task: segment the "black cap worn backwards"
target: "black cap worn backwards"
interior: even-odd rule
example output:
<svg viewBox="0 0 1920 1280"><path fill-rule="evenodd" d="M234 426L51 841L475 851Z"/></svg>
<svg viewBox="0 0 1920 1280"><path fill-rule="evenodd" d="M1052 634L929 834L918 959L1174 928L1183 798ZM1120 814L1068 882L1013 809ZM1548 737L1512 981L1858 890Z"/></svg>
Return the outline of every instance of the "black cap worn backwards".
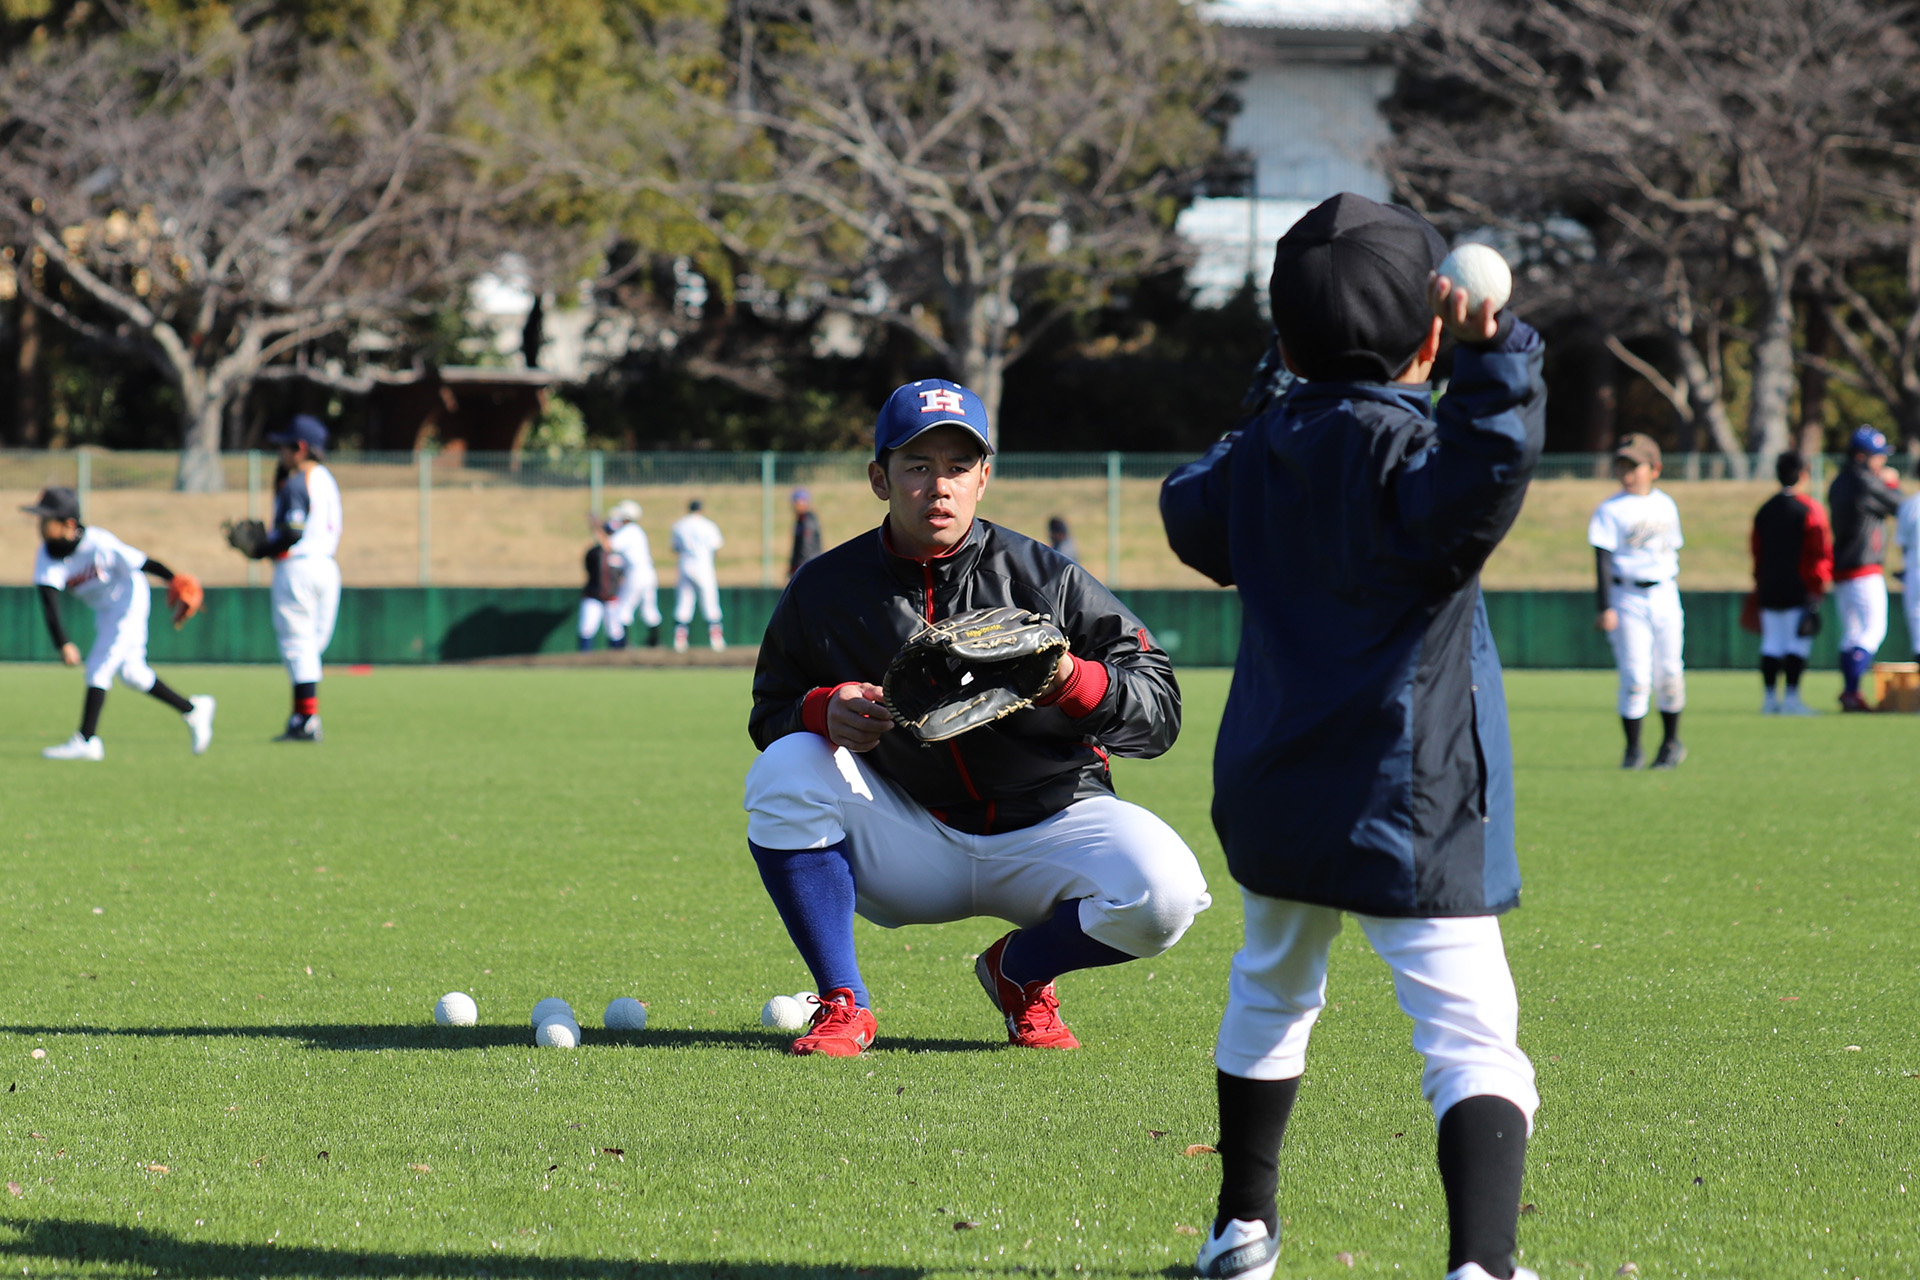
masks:
<svg viewBox="0 0 1920 1280"><path fill-rule="evenodd" d="M55 486L45 489L40 495L36 504L22 507L22 511L40 518L61 521L80 518L80 505L76 492L71 488Z"/></svg>
<svg viewBox="0 0 1920 1280"><path fill-rule="evenodd" d="M1440 233L1417 212L1346 192L1326 200L1303 216L1278 242L1270 287L1273 320L1283 347L1300 375L1314 381L1388 381L1403 372L1429 331L1434 316L1427 300L1427 277L1445 257L1448 249Z"/></svg>

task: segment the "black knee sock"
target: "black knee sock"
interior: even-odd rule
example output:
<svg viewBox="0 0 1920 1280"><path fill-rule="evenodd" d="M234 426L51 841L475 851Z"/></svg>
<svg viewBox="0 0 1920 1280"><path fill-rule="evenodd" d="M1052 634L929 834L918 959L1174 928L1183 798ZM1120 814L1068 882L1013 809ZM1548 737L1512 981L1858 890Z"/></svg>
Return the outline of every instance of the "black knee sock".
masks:
<svg viewBox="0 0 1920 1280"><path fill-rule="evenodd" d="M1795 655L1789 655L1782 660L1786 688L1790 693L1798 690L1801 676L1806 667L1806 660L1802 657Z"/></svg>
<svg viewBox="0 0 1920 1280"><path fill-rule="evenodd" d="M1677 742L1679 738L1679 726L1681 713L1677 711L1673 712L1661 711L1661 715L1663 730L1663 745L1670 742Z"/></svg>
<svg viewBox="0 0 1920 1280"><path fill-rule="evenodd" d="M1216 1234L1231 1220L1264 1221L1273 1240L1279 1237L1277 1205L1278 1156L1285 1128L1299 1088L1300 1077L1276 1081L1253 1080L1216 1071L1220 1130L1218 1146L1222 1161L1221 1187L1214 1230Z"/></svg>
<svg viewBox="0 0 1920 1280"><path fill-rule="evenodd" d="M1510 1100L1484 1094L1462 1100L1448 1109L1439 1123L1437 1157L1448 1207L1450 1235L1448 1271L1474 1261L1498 1280L1507 1280L1513 1275L1520 1193L1524 1168L1527 1126L1524 1114Z"/></svg>
<svg viewBox="0 0 1920 1280"><path fill-rule="evenodd" d="M1773 693L1783 666L1783 659L1776 657L1763 655L1760 660L1760 667L1764 683L1767 691ZM1792 687L1791 681L1788 687Z"/></svg>
<svg viewBox="0 0 1920 1280"><path fill-rule="evenodd" d="M1629 719L1622 716L1621 721L1625 734L1628 750L1639 750L1641 743L1641 737L1642 719Z"/></svg>
<svg viewBox="0 0 1920 1280"><path fill-rule="evenodd" d="M83 713L79 731L82 738L91 738L97 735L97 729L107 691L89 686L86 692Z"/></svg>
<svg viewBox="0 0 1920 1280"><path fill-rule="evenodd" d="M183 715L191 711L192 707L190 700L182 696L156 677L155 682L148 692L152 696Z"/></svg>

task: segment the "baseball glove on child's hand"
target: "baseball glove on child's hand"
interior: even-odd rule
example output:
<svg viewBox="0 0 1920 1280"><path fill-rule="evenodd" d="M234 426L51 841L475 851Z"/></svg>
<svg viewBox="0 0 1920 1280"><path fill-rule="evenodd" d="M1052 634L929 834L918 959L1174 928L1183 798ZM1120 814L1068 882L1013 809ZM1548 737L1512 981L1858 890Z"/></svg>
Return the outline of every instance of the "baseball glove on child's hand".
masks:
<svg viewBox="0 0 1920 1280"><path fill-rule="evenodd" d="M167 598L175 630L180 629L186 621L201 610L204 598L203 588L197 578L189 574L177 573L168 584Z"/></svg>
<svg viewBox="0 0 1920 1280"><path fill-rule="evenodd" d="M256 519L223 522L222 530L229 544L251 559L262 558L270 539L265 525Z"/></svg>
<svg viewBox="0 0 1920 1280"><path fill-rule="evenodd" d="M911 638L894 657L884 678L885 703L895 722L925 743L949 739L1027 707L1047 690L1069 642L1048 617L1007 606L970 611L928 626Z"/></svg>

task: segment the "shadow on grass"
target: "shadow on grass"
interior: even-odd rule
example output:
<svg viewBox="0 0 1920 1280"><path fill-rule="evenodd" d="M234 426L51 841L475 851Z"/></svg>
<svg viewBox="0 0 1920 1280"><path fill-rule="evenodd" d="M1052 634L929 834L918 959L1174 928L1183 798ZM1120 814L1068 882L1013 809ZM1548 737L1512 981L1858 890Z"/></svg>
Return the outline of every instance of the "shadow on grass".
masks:
<svg viewBox="0 0 1920 1280"><path fill-rule="evenodd" d="M452 1050L507 1047L534 1047L531 1028L490 1026L448 1028L416 1026L294 1025L273 1026L121 1027L74 1025L0 1025L0 1033L35 1037L58 1036L126 1037L156 1039L256 1038L298 1040L307 1048L343 1051ZM636 1032L583 1031L583 1047L627 1046L638 1049L732 1047L786 1053L794 1034L744 1030L662 1028ZM883 1037L874 1045L877 1050L943 1053L990 1052L1006 1047L1004 1041Z"/></svg>
<svg viewBox="0 0 1920 1280"><path fill-rule="evenodd" d="M149 1229L72 1219L0 1219L0 1229L13 1233L13 1239L0 1239L0 1258L139 1268L139 1274L202 1277L387 1276L396 1277L524 1277L533 1280L568 1277L602 1280L631 1277L640 1280L813 1280L830 1276L855 1276L871 1280L911 1280L924 1274L920 1269L897 1267L851 1268L846 1266L724 1261L711 1262L627 1261L581 1258L531 1258L495 1253L409 1253L199 1242Z"/></svg>

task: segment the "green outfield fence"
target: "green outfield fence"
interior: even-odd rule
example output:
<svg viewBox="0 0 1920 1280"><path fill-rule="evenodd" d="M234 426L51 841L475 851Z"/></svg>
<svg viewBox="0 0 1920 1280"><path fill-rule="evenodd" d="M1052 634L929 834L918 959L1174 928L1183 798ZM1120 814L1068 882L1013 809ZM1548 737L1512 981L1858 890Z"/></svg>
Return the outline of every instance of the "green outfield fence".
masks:
<svg viewBox="0 0 1920 1280"><path fill-rule="evenodd" d="M562 588L447 588L348 588L343 592L338 626L326 660L333 664L418 664L573 651L578 592ZM1606 669L1613 664L1606 640L1592 629L1593 604L1590 592L1489 592L1488 613L1503 661L1509 668ZM278 660L265 588L210 588L204 613L178 633L158 618L151 629L150 660L156 663L272 663ZM1239 598L1231 592L1195 590L1124 590L1119 593L1182 667L1231 666L1237 650L1240 616ZM1739 592L1685 592L1687 665L1697 669L1748 669L1757 663L1757 638L1739 629ZM33 588L0 586L0 661L55 661ZM780 592L769 588L722 588L726 636L735 645L756 645ZM1904 661L1914 653L1896 595L1883 657ZM70 634L84 647L92 637L92 615L80 602L62 597L63 619ZM1833 666L1837 628L1829 601L1826 623L1815 642L1814 663ZM671 609L671 591L660 593L663 610Z"/></svg>

